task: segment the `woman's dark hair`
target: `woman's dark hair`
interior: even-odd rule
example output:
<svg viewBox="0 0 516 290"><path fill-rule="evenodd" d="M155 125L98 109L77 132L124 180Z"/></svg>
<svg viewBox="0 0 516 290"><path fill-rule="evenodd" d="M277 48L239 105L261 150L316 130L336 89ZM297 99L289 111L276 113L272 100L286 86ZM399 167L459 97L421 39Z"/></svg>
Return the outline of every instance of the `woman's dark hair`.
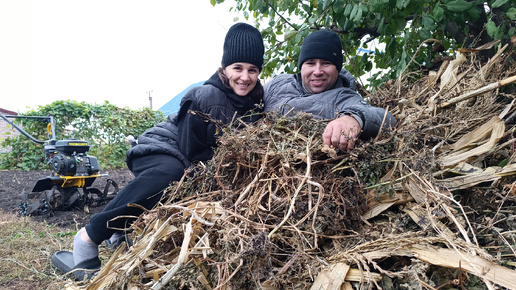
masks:
<svg viewBox="0 0 516 290"><path fill-rule="evenodd" d="M263 100L264 90L259 78L258 78L256 86L253 89L248 95L252 100ZM228 77L225 75L224 71L225 67L220 67L217 71L219 77L225 87L232 90L231 86L230 86Z"/></svg>

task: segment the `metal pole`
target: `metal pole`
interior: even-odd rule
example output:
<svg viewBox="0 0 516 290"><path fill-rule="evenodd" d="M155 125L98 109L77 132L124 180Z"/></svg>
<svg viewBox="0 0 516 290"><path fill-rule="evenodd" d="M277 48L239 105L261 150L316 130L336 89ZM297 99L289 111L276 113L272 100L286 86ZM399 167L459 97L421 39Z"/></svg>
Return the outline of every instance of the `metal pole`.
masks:
<svg viewBox="0 0 516 290"><path fill-rule="evenodd" d="M52 116L45 117L33 116L18 116L8 115L6 116L0 113L0 118L4 119L7 123L16 129L22 134L34 142L40 144L44 144L46 141L37 140L32 136L20 127L15 124L8 119L9 118L19 118L36 119L40 119L49 120L52 124L52 134L53 134L52 138L55 138L54 124L54 120Z"/></svg>
<svg viewBox="0 0 516 290"><path fill-rule="evenodd" d="M153 90L147 92L149 96L149 101L151 111L152 109L152 101L151 92L153 92Z"/></svg>

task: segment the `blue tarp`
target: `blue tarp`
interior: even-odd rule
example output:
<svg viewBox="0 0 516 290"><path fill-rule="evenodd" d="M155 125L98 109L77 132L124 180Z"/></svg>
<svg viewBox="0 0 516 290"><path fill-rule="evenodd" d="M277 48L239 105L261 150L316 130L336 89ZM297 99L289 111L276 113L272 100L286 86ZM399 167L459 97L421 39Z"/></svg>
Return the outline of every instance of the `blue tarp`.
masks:
<svg viewBox="0 0 516 290"><path fill-rule="evenodd" d="M162 111L165 116L167 116L171 114L176 114L179 110L182 97L188 92L191 88L203 85L205 81L202 81L191 85L180 93L174 97L160 108L159 107L159 111Z"/></svg>

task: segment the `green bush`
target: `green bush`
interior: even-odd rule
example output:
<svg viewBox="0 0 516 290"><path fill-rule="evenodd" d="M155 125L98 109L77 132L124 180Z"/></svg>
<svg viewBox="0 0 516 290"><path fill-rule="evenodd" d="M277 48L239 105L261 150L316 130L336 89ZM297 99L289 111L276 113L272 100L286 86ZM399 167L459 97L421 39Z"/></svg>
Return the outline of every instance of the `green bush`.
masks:
<svg viewBox="0 0 516 290"><path fill-rule="evenodd" d="M138 110L132 110L128 108L120 108L106 101L102 105L71 101L57 101L49 105L39 106L37 110L32 110L24 114L24 116L53 116L55 120L56 140L69 139L75 139L88 141L90 145L89 155L97 157L101 168L123 168L125 164L125 155L130 146L125 137L129 135L137 136L141 134L147 129L166 119L162 112L145 108ZM22 135L7 138L0 144L4 147L10 146L12 150L1 155L0 164L0 169L18 170L50 169L44 158L44 145L36 143ZM15 119L15 122L22 125L24 130L40 141L52 139L47 133L47 123L37 119Z"/></svg>

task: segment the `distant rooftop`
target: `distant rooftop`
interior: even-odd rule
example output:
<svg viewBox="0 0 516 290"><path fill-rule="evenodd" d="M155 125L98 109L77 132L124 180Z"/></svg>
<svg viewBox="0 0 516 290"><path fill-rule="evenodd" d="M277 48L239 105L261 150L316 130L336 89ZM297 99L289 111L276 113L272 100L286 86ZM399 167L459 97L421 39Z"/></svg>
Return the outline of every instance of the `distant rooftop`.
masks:
<svg viewBox="0 0 516 290"><path fill-rule="evenodd" d="M180 105L182 98L191 88L203 85L205 81L202 81L191 85L180 93L174 97L160 108L159 107L159 111L162 111L165 116L167 116L171 114L175 114L179 111Z"/></svg>
<svg viewBox="0 0 516 290"><path fill-rule="evenodd" d="M8 110L1 108L0 109L0 113L4 115L17 115L19 114L13 111Z"/></svg>

